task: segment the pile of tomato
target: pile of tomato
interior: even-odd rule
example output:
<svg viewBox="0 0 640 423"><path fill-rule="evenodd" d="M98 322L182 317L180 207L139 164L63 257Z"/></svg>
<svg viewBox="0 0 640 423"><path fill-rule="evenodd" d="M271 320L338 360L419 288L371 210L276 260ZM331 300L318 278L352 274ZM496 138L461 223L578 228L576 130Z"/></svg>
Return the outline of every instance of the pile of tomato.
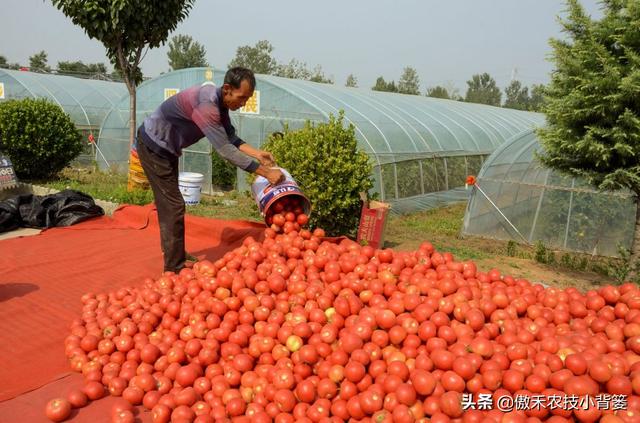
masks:
<svg viewBox="0 0 640 423"><path fill-rule="evenodd" d="M279 199L266 211L265 220L266 224L276 232L284 232L288 233L292 231L298 231L308 223L309 219L304 209L305 202L302 196L296 195L289 195Z"/></svg>
<svg viewBox="0 0 640 423"><path fill-rule="evenodd" d="M640 402L640 289L631 283L582 293L573 288L558 290L501 274L497 269L480 273L472 261L456 261L451 254L438 252L426 241L416 251L375 250L346 239L329 242L321 229L307 230L301 211L283 209L272 215L274 228L267 228L262 243L250 238L215 262L202 261L178 274L168 273L113 292L83 295L83 315L72 323L65 345L71 367L85 376L85 387L47 405L47 415L57 422L67 417L71 409L108 394L124 398L112 415L115 422L133 421L132 405L150 409L153 422L339 422L343 421L366 422L626 422L639 421ZM576 408L529 407L509 411L496 408L500 397L570 396L595 398L602 393L625 398L623 410L583 402ZM464 408L466 394L490 396L495 401L490 409Z"/></svg>

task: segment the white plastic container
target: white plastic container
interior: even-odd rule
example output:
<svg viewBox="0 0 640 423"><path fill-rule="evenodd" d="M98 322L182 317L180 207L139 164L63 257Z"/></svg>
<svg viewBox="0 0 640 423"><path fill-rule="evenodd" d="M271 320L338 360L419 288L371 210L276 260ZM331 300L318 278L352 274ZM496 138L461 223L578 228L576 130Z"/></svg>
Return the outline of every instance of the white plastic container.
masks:
<svg viewBox="0 0 640 423"><path fill-rule="evenodd" d="M201 191L204 179L204 175L199 173L191 172L179 172L179 188L186 205L194 205L199 204L201 196Z"/></svg>

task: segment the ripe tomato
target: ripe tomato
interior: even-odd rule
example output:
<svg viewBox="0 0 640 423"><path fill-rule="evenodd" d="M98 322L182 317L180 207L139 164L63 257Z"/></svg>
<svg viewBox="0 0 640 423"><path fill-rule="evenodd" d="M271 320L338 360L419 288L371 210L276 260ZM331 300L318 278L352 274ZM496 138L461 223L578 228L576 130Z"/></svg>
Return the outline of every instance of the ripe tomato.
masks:
<svg viewBox="0 0 640 423"><path fill-rule="evenodd" d="M101 382L91 381L86 383L84 387L83 391L87 396L91 400L97 400L101 398L105 395L105 389Z"/></svg>
<svg viewBox="0 0 640 423"><path fill-rule="evenodd" d="M56 398L49 401L46 405L45 409L45 413L46 417L55 422L60 422L66 420L70 416L72 408L70 403L65 399L60 398Z"/></svg>
<svg viewBox="0 0 640 423"><path fill-rule="evenodd" d="M68 392L67 399L73 408L80 408L85 406L88 402L88 397L84 392L79 389L75 389Z"/></svg>

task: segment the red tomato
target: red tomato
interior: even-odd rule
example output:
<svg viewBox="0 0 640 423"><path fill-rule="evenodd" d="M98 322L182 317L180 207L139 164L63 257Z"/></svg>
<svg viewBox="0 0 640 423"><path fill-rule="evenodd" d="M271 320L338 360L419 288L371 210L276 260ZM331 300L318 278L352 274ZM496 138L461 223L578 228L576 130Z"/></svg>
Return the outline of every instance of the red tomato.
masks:
<svg viewBox="0 0 640 423"><path fill-rule="evenodd" d="M105 389L101 382L91 381L86 383L83 391L87 396L91 400L97 400L101 398L105 395Z"/></svg>
<svg viewBox="0 0 640 423"><path fill-rule="evenodd" d="M75 389L68 392L67 399L73 408L81 408L88 404L88 397L84 392L79 389Z"/></svg>
<svg viewBox="0 0 640 423"><path fill-rule="evenodd" d="M57 398L49 401L46 405L45 409L45 413L46 417L55 422L60 422L66 420L70 416L72 407L68 400Z"/></svg>
<svg viewBox="0 0 640 423"><path fill-rule="evenodd" d="M435 378L432 374L425 370L417 369L412 372L410 376L410 380L418 394L427 396L431 394L435 388L437 382Z"/></svg>
<svg viewBox="0 0 640 423"><path fill-rule="evenodd" d="M303 213L301 213L296 217L296 221L300 226L304 226L308 223L309 219L307 215Z"/></svg>
<svg viewBox="0 0 640 423"><path fill-rule="evenodd" d="M134 423L135 419L133 412L129 410L122 410L112 415L112 422L115 423Z"/></svg>

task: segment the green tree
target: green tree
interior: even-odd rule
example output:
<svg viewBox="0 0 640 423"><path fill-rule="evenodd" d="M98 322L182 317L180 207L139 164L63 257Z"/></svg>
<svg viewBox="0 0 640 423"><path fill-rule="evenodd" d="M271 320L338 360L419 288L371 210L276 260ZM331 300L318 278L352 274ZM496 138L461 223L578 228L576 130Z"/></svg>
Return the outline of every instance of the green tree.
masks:
<svg viewBox="0 0 640 423"><path fill-rule="evenodd" d="M277 63L271 54L274 49L270 42L266 40L260 40L253 47L248 45L242 46L237 48L235 58L229 63L228 67L242 66L250 69L254 72L260 74L273 74L277 68Z"/></svg>
<svg viewBox="0 0 640 423"><path fill-rule="evenodd" d="M317 65L314 69L312 74L309 79L309 81L329 84L333 84L333 79L325 76L323 71L321 65Z"/></svg>
<svg viewBox="0 0 640 423"><path fill-rule="evenodd" d="M81 61L69 62L71 61L65 61L57 63L57 74L64 74L79 77L92 77L98 75L107 75L107 70L105 64L103 63L85 64Z"/></svg>
<svg viewBox="0 0 640 423"><path fill-rule="evenodd" d="M121 73L130 95L130 146L133 142L136 129L136 87L143 79L142 71L139 67L144 49L157 47L164 44L170 32L174 30L179 23L186 18L195 0L138 0L134 2L125 2L121 0L84 1L70 0L51 0L53 5L59 9L77 25L83 28L90 38L99 40L106 48L108 57Z"/></svg>
<svg viewBox="0 0 640 423"><path fill-rule="evenodd" d="M399 93L415 95L420 95L420 83L419 78L417 72L414 68L410 67L405 67L398 83L398 91Z"/></svg>
<svg viewBox="0 0 640 423"><path fill-rule="evenodd" d="M209 66L206 60L206 51L203 45L193 40L192 36L184 35L175 35L169 42L169 50L167 54L169 61L169 65L173 71L174 70L195 67L205 67Z"/></svg>
<svg viewBox="0 0 640 423"><path fill-rule="evenodd" d="M505 93L506 97L504 107L507 108L522 110L528 110L530 105L530 99L527 86L522 86L519 80L512 80L508 87L505 88Z"/></svg>
<svg viewBox="0 0 640 423"><path fill-rule="evenodd" d="M375 84L371 89L375 91L387 91L387 84L383 77L381 76L377 78Z"/></svg>
<svg viewBox="0 0 640 423"><path fill-rule="evenodd" d="M358 83L357 79L353 74L349 74L347 77L345 85L347 87L358 87Z"/></svg>
<svg viewBox="0 0 640 423"><path fill-rule="evenodd" d="M293 79L300 79L307 80L311 78L312 74L307 67L306 63L298 61L296 59L292 59L288 64L280 64L276 66L275 75L278 76Z"/></svg>
<svg viewBox="0 0 640 423"><path fill-rule="evenodd" d="M372 88L372 90L376 91L391 92L398 92L398 89L394 81L386 82L382 76L378 77L375 84Z"/></svg>
<svg viewBox="0 0 640 423"><path fill-rule="evenodd" d="M120 82L124 81L123 75L121 71L115 66L113 70L109 75L109 78L114 81L120 81Z"/></svg>
<svg viewBox="0 0 640 423"><path fill-rule="evenodd" d="M552 39L550 43L553 49L552 57L555 67L549 86L545 90L545 102L543 109L547 118L547 126L537 131L544 151L537 156L543 164L564 174L584 178L599 189L608 190L627 189L634 193L637 204L640 193L640 104L638 97L640 82L640 39L637 29L640 25L640 4L636 1L602 1L602 20L591 20L577 0L568 0L567 16L561 22L563 31L567 36L563 39ZM640 208L636 207L636 220L631 258L632 262L638 263L640 259ZM631 278L638 277L635 271Z"/></svg>
<svg viewBox="0 0 640 423"><path fill-rule="evenodd" d="M107 73L107 69L104 63L91 63L86 65L86 69L88 73L93 74L105 74Z"/></svg>
<svg viewBox="0 0 640 423"><path fill-rule="evenodd" d="M43 50L29 57L30 66L30 70L34 72L50 72L51 70L47 63L47 53Z"/></svg>
<svg viewBox="0 0 640 423"><path fill-rule="evenodd" d="M468 88L466 93L465 100L467 102L486 104L496 106L500 106L501 102L501 91L497 86L495 81L487 72L486 73L473 75L471 80L467 81Z"/></svg>
<svg viewBox="0 0 640 423"><path fill-rule="evenodd" d="M433 87L427 88L426 96L436 98L446 99L450 99L450 96L448 90L444 87L440 86L437 86Z"/></svg>
<svg viewBox="0 0 640 423"><path fill-rule="evenodd" d="M11 69L16 70L20 68L20 65L16 63L14 63L12 64L7 61L6 57L0 55L0 68Z"/></svg>
<svg viewBox="0 0 640 423"><path fill-rule="evenodd" d="M531 88L531 93L529 101L529 110L539 112L542 108L544 100L544 94L545 86L542 84L534 84Z"/></svg>

